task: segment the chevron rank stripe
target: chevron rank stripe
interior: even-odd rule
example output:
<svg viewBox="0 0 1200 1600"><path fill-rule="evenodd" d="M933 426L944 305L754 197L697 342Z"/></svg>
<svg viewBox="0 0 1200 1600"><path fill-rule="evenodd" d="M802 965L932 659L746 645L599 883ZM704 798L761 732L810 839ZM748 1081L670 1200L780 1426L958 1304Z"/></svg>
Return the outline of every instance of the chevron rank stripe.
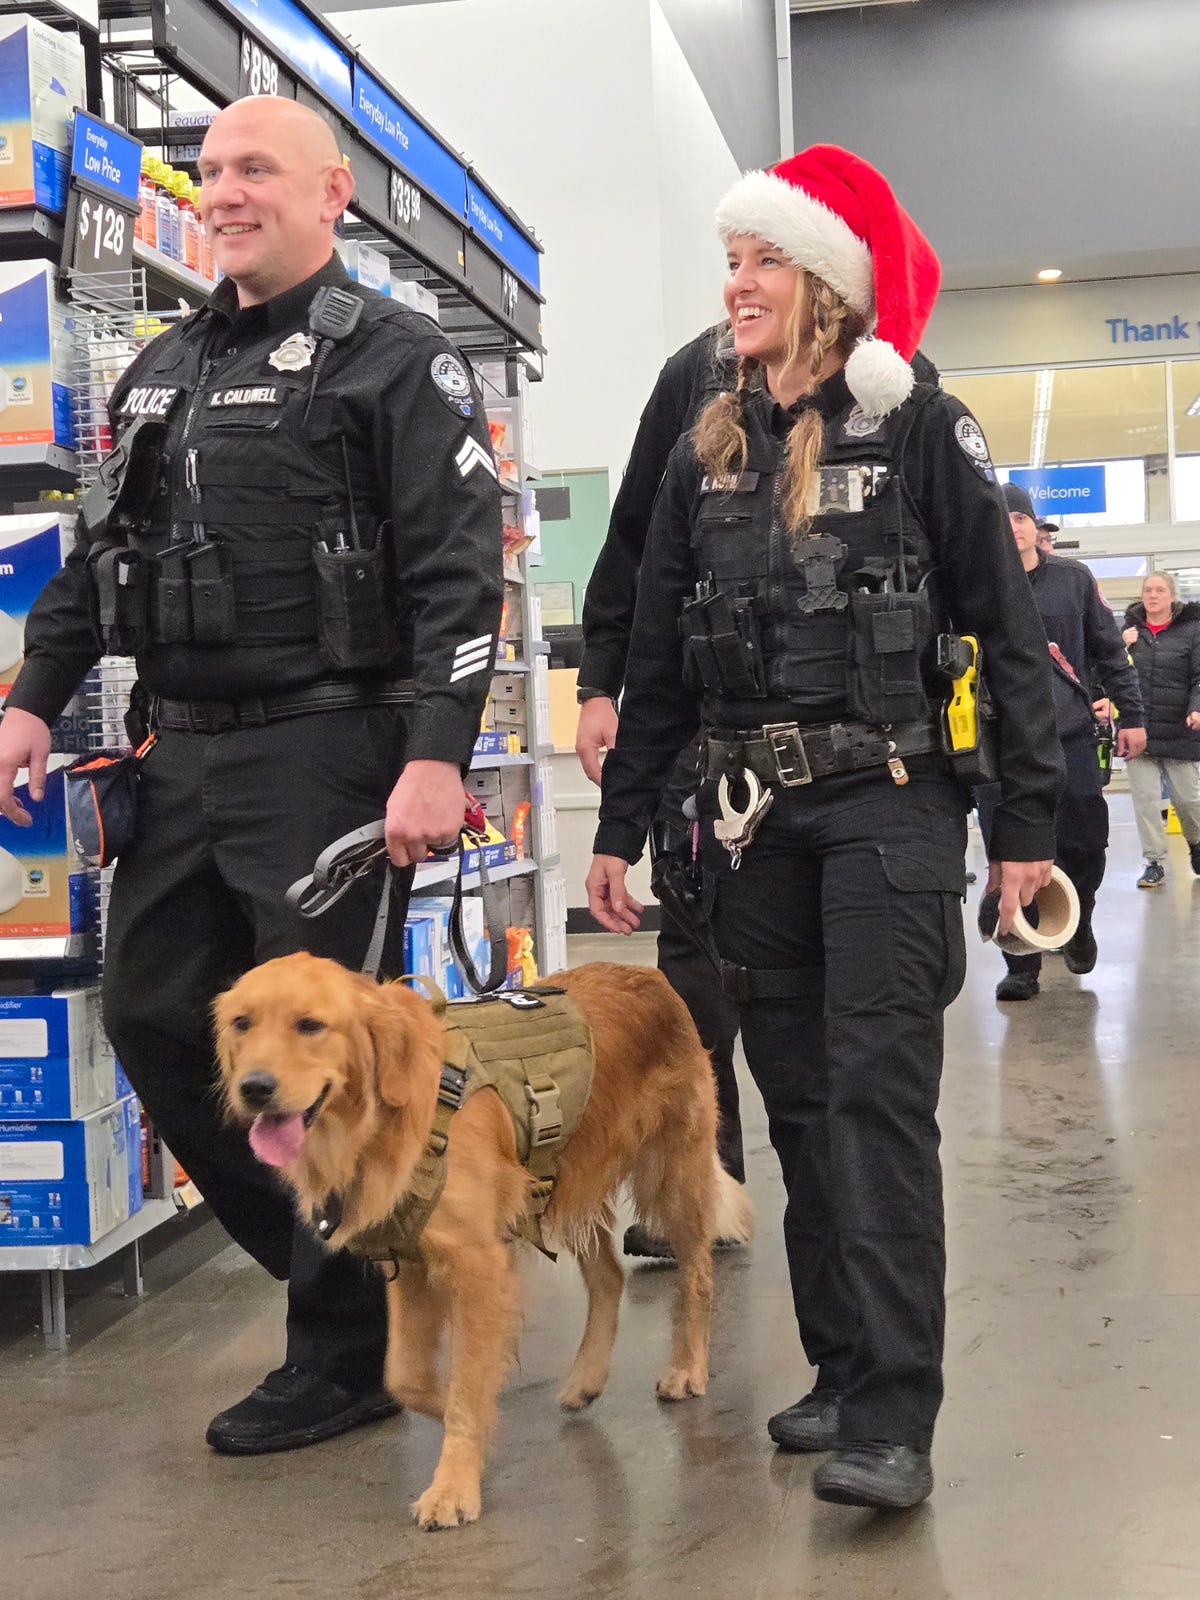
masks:
<svg viewBox="0 0 1200 1600"><path fill-rule="evenodd" d="M452 683L490 668L494 646L491 634L474 639L458 646L452 663L449 681Z"/></svg>
<svg viewBox="0 0 1200 1600"><path fill-rule="evenodd" d="M498 482L498 473L491 453L474 438L469 437L457 453L455 458L461 477L466 478L477 467L481 466Z"/></svg>

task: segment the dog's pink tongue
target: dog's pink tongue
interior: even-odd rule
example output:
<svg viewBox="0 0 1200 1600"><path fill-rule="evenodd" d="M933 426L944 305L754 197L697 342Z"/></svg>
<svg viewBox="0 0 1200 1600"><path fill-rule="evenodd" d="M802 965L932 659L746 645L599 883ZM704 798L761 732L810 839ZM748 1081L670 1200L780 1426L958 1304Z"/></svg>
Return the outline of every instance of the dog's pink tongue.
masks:
<svg viewBox="0 0 1200 1600"><path fill-rule="evenodd" d="M249 1142L257 1158L270 1166L281 1167L294 1161L299 1155L304 1140L305 1130L302 1114L298 1113L280 1117L264 1113L256 1117L249 1130Z"/></svg>

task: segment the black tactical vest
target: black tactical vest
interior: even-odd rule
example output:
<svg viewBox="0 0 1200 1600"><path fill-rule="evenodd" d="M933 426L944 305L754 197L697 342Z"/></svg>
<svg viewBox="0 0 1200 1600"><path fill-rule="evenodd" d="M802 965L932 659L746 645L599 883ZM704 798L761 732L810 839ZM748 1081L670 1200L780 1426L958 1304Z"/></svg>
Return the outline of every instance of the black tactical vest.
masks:
<svg viewBox="0 0 1200 1600"><path fill-rule="evenodd" d="M138 514L124 518L119 537L143 558L146 574L145 646L234 644L294 658L297 647L311 647L311 659L335 670L408 669L406 620L395 614L394 586L376 569L373 590L386 598L345 659L329 659L322 593L321 551L341 554L356 542L366 564L381 570L389 560L383 507L376 507L369 457L361 444L335 430L332 404L321 392L321 367L336 347L305 331L249 340L241 352L209 354L207 329L199 324L153 346L117 409L116 424L158 424L138 458ZM389 310L366 301L360 326L338 353L340 360L371 337L370 324Z"/></svg>
<svg viewBox="0 0 1200 1600"><path fill-rule="evenodd" d="M811 528L797 538L782 521L786 441L771 432L772 401L756 395L745 408L750 453L743 473L702 479L691 536L700 600L684 611L685 657L693 686L703 688L713 721L727 720L720 707L756 699L788 701L806 721L835 719L848 713L868 721L910 721L928 714L917 665L930 633L929 603L922 587L933 566L929 543L902 482L898 463L918 409L937 391L919 384L908 402L879 422L848 400L842 411L825 419L818 483L814 482ZM705 593L719 597L698 632L696 626ZM732 626L733 646L720 643Z"/></svg>

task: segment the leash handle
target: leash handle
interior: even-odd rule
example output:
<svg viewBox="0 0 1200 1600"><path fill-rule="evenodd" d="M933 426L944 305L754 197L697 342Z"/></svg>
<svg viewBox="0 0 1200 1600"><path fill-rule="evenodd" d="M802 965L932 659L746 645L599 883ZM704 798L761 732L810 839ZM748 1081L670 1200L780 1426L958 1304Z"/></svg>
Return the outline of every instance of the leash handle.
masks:
<svg viewBox="0 0 1200 1600"><path fill-rule="evenodd" d="M484 856L485 846L481 839L478 844L480 885L490 950L487 978L481 978L467 945L462 919L463 883L465 856L460 835L458 846L459 858L451 909L449 930L451 949L468 988L476 995L495 992L501 988L507 975L507 942L506 927L499 913L496 897L491 888Z"/></svg>

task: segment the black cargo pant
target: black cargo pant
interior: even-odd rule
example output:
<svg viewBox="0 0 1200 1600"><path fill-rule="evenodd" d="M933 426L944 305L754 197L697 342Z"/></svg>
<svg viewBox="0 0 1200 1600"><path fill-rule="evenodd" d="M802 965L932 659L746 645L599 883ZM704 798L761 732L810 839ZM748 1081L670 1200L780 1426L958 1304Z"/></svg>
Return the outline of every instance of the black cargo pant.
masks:
<svg viewBox="0 0 1200 1600"><path fill-rule="evenodd" d="M287 1359L360 1392L379 1387L386 1342L384 1281L370 1264L325 1250L309 1227L297 1223L291 1199L274 1173L252 1156L244 1129L223 1119L209 1018L214 997L250 965L303 949L359 968L369 944L382 881L378 874L355 886L324 916L306 922L286 906L284 893L335 837L379 818L399 770L404 738L403 712L395 706L328 711L215 734L163 731L141 766L136 843L119 858L108 916L103 985L105 1022L114 1046L151 1119L233 1238L275 1277L288 1280ZM403 905L395 905L389 933L402 938ZM401 970L389 947L390 970Z"/></svg>
<svg viewBox="0 0 1200 1600"><path fill-rule="evenodd" d="M928 1449L942 1395L945 1254L937 1108L942 1061L943 1011L960 989L966 967L961 908L964 887L965 817L961 791L938 771L914 772L908 785L896 786L884 770L775 789L775 801L736 872L707 825L704 856L713 873L713 925L723 957L750 970L789 971L787 999L751 999L742 1009L742 1038L748 1064L764 1100L787 1195L784 1234L795 1310L805 1354L816 1369L816 1386L842 1395L840 1431L843 1442L870 1439Z"/></svg>
<svg viewBox="0 0 1200 1600"><path fill-rule="evenodd" d="M1079 895L1081 925L1090 925L1097 893L1105 874L1109 833L1109 815L1094 737L1086 734L1061 741L1067 772L1067 784L1059 798L1055 818L1055 863L1069 876ZM999 784L983 786L975 792L981 831L989 856L992 823L1001 795ZM1010 972L1036 978L1041 971L1042 954L1003 955Z"/></svg>
<svg viewBox="0 0 1200 1600"><path fill-rule="evenodd" d="M722 992L713 962L696 941L706 936L702 915L692 937L664 909L657 945L657 965L687 1007L705 1048L709 1051L715 1081L718 1113L717 1154L723 1168L739 1183L746 1182L738 1087L734 1065L734 1050L740 1025L737 1007ZM698 741L694 740L680 754L660 806L654 830L660 847L690 860L693 826L683 815L683 806L697 791Z"/></svg>

